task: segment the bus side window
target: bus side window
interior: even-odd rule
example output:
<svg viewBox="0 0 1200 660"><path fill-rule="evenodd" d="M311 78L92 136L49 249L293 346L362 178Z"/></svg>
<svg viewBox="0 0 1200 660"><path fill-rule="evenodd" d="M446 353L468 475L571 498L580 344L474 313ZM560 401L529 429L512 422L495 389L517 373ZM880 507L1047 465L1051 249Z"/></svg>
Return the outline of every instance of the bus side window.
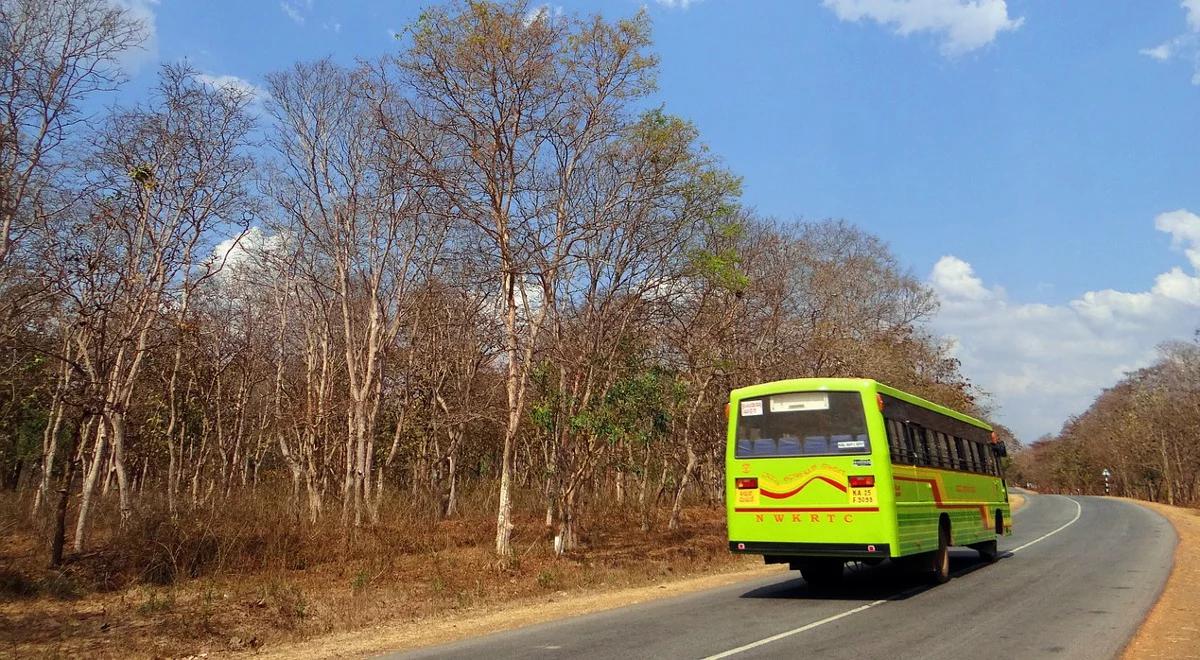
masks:
<svg viewBox="0 0 1200 660"><path fill-rule="evenodd" d="M939 432L927 428L925 432L930 453L929 458L931 466L937 467L941 467L941 454L939 442Z"/></svg>
<svg viewBox="0 0 1200 660"><path fill-rule="evenodd" d="M957 469L957 463L958 455L956 449L955 441L954 437L949 434L945 434L945 439L947 454L947 468L952 469Z"/></svg>
<svg viewBox="0 0 1200 660"><path fill-rule="evenodd" d="M892 462L895 463L905 464L909 462L900 430L899 422L893 419L885 419L885 423Z"/></svg>
<svg viewBox="0 0 1200 660"><path fill-rule="evenodd" d="M900 424L900 429L904 445L905 451L909 459L909 464L914 465L919 465L920 459L917 450L917 444L914 435L915 431L908 421Z"/></svg>
<svg viewBox="0 0 1200 660"><path fill-rule="evenodd" d="M982 466L980 456L980 444L974 441L969 441L971 449L971 455L972 459L971 468L972 472L982 472Z"/></svg>
<svg viewBox="0 0 1200 660"><path fill-rule="evenodd" d="M924 428L917 424L911 422L906 425L910 432L911 447L915 456L914 464L922 466L926 466L930 465L929 447Z"/></svg>
<svg viewBox="0 0 1200 660"><path fill-rule="evenodd" d="M955 466L957 470L968 470L966 450L964 446L964 442L962 438L956 436L953 439L955 450L956 461Z"/></svg>
<svg viewBox="0 0 1200 660"><path fill-rule="evenodd" d="M990 474L992 471L991 450L990 446L983 444L979 445L980 454L981 472Z"/></svg>
<svg viewBox="0 0 1200 660"><path fill-rule="evenodd" d="M938 448L939 462L939 466L943 468L953 468L953 463L949 441L946 434L940 431L936 433Z"/></svg>

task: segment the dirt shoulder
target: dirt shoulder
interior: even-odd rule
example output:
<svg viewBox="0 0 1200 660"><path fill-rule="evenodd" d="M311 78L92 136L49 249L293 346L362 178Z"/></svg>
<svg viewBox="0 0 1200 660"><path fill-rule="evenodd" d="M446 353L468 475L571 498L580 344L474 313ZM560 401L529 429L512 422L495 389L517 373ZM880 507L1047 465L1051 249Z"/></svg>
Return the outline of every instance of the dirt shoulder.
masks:
<svg viewBox="0 0 1200 660"><path fill-rule="evenodd" d="M506 604L501 608L478 608L457 612L451 617L439 617L378 626L372 628L328 636L299 643L279 646L255 656L261 658L306 658L359 657L390 651L405 651L523 627L728 585L755 577L785 572L786 567L757 565L749 568L743 566L723 573L683 579L650 586L595 593L557 593L538 600Z"/></svg>
<svg viewBox="0 0 1200 660"><path fill-rule="evenodd" d="M1177 532L1178 540L1173 568L1160 599L1125 650L1123 657L1128 660L1150 658L1196 658L1200 644L1200 574L1200 564L1196 560L1200 550L1200 510L1129 500L1162 514L1171 522Z"/></svg>
<svg viewBox="0 0 1200 660"><path fill-rule="evenodd" d="M1023 495L1017 494L1010 494L1009 497L1010 509L1014 513L1026 504L1026 499Z"/></svg>

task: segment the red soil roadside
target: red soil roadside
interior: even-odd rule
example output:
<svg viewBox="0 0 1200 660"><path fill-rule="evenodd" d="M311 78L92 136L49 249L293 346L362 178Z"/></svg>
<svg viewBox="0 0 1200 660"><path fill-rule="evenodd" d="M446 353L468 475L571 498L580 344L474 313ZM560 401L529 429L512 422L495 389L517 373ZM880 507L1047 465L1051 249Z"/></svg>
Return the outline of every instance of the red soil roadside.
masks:
<svg viewBox="0 0 1200 660"><path fill-rule="evenodd" d="M1129 500L1160 513L1169 520L1177 531L1178 539L1173 569L1159 600L1124 651L1123 658L1129 660L1200 657L1200 564L1197 560L1200 553L1200 510Z"/></svg>

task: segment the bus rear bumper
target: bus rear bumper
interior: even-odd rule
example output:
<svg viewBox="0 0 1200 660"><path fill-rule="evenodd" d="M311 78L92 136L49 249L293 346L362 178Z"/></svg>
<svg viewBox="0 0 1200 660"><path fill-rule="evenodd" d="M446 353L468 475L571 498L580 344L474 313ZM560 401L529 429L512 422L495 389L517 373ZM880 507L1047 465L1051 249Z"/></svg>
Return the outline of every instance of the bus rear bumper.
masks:
<svg viewBox="0 0 1200 660"><path fill-rule="evenodd" d="M739 554L755 554L770 557L779 557L781 562L793 557L839 557L851 559L879 559L891 557L890 545L886 543L867 544L767 542L759 541L729 541L729 548L731 552Z"/></svg>

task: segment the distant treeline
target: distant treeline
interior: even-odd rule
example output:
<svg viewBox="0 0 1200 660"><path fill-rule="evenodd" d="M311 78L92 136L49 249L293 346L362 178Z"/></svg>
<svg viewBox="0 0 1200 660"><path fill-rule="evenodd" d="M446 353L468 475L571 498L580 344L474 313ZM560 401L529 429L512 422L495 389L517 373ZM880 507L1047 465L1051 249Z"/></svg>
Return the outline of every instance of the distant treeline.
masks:
<svg viewBox="0 0 1200 660"><path fill-rule="evenodd" d="M1158 360L1150 366L1131 373L1113 387L1104 391L1086 412L1068 421L1056 437L1043 438L1016 456L1010 475L1013 481L1032 484L1046 492L1097 494L1104 493L1104 471L1108 469L1111 494L1177 505L1200 505L1200 334L1195 342L1171 342L1160 347Z"/></svg>
<svg viewBox="0 0 1200 660"><path fill-rule="evenodd" d="M428 8L404 33L396 53L348 67L323 59L267 75L264 90L204 75L184 65L166 65L146 102L87 117L80 108L122 82L121 56L141 43L145 27L109 0L2 0L0 129L2 366L0 381L0 468L35 523L44 525L52 562L86 548L98 515L109 528L128 525L148 510L213 519L231 502L269 491L288 503L266 523L298 526L339 519L349 540L391 506L455 517L465 488L492 492L484 501L497 517L497 553L511 554L514 515L543 517L560 552L576 545L584 504L638 507L644 525L679 526L685 497L722 497L724 399L732 387L783 377L855 375L875 378L956 408L975 412L974 391L942 344L922 329L937 300L876 237L841 221L782 223L760 218L739 204L740 182L705 147L694 125L648 103L657 69L646 13L622 20L563 15L523 3L462 2Z"/></svg>

